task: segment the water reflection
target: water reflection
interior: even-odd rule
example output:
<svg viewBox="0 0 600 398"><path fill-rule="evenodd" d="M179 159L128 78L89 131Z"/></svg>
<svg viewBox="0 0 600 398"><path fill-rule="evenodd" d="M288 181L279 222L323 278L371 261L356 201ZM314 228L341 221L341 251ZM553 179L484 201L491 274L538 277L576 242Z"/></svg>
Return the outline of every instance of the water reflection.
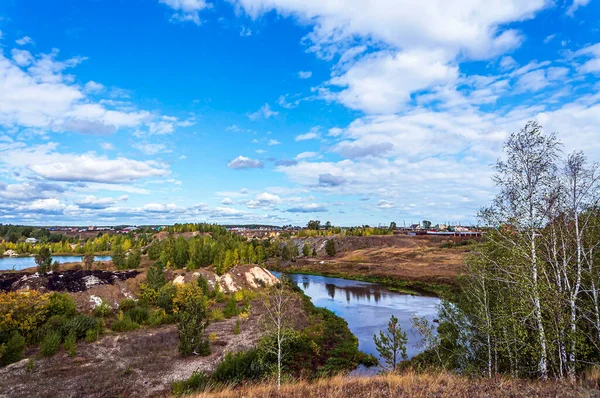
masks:
<svg viewBox="0 0 600 398"><path fill-rule="evenodd" d="M300 287L316 306L327 308L346 320L350 329L358 337L360 350L378 356L373 340L373 335L386 328L391 315L395 315L399 320L399 324L407 333L408 340L407 351L410 358L422 351L417 345L419 337L411 328L411 319L416 316L424 317L431 322L436 318L439 298L415 296L393 292L378 284L318 276L294 274L287 276Z"/></svg>
<svg viewBox="0 0 600 398"><path fill-rule="evenodd" d="M36 267L35 258L31 256L26 257L0 257L0 270L21 270L27 268ZM52 256L52 262L56 261L60 263L75 262L82 262L82 256ZM107 261L111 260L111 256L95 256L93 261Z"/></svg>

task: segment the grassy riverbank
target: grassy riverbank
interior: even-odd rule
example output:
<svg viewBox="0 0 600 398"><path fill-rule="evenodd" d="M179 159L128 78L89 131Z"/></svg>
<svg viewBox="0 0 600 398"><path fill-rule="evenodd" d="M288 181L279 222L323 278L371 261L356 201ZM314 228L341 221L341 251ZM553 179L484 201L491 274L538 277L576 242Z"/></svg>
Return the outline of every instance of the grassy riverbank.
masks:
<svg viewBox="0 0 600 398"><path fill-rule="evenodd" d="M428 397L535 397L590 397L599 395L598 377L594 376L575 384L553 381L546 382L504 378L498 379L470 378L459 376L444 372L423 374L410 372L397 375L391 374L372 377L358 377L338 376L313 382L302 381L283 385L279 390L275 384L252 385L237 389L228 389L213 393L207 392L195 396L199 398L231 398L236 397L259 398L335 398L358 397L372 398L379 397L409 397L413 398Z"/></svg>

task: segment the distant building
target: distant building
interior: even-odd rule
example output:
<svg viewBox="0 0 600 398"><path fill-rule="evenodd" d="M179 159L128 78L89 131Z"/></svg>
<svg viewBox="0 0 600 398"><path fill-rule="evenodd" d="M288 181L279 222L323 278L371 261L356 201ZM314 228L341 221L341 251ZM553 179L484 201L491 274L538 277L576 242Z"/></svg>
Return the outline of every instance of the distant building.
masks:
<svg viewBox="0 0 600 398"><path fill-rule="evenodd" d="M36 238L30 237L28 238L27 238L25 242L31 244L36 244L38 242Z"/></svg>

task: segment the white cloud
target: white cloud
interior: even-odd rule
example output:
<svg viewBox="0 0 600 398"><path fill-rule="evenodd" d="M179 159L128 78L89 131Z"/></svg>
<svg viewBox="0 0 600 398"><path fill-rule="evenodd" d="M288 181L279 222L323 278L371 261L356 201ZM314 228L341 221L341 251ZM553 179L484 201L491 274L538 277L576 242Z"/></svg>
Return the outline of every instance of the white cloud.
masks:
<svg viewBox="0 0 600 398"><path fill-rule="evenodd" d="M252 31L251 29L244 26L243 25L240 32L240 36L245 37L250 36L252 35Z"/></svg>
<svg viewBox="0 0 600 398"><path fill-rule="evenodd" d="M220 203L224 205L233 205L233 203L234 203L232 199L227 197L227 198L222 199Z"/></svg>
<svg viewBox="0 0 600 398"><path fill-rule="evenodd" d="M19 45L35 44L34 43L34 42L29 36L25 36L21 38L16 40L15 42Z"/></svg>
<svg viewBox="0 0 600 398"><path fill-rule="evenodd" d="M25 50L16 49L12 49L11 53L13 61L15 64L21 67L25 67L30 65L33 61L33 57L29 51Z"/></svg>
<svg viewBox="0 0 600 398"><path fill-rule="evenodd" d="M392 202L385 200L379 200L377 203L377 207L380 208L385 209L394 208L395 206L396 205Z"/></svg>
<svg viewBox="0 0 600 398"><path fill-rule="evenodd" d="M295 137L295 141L302 141L316 139L320 138L319 127L313 127L308 133L300 134Z"/></svg>
<svg viewBox="0 0 600 398"><path fill-rule="evenodd" d="M314 152L302 152L295 157L296 160L308 159L309 158L314 158L318 156L318 153Z"/></svg>
<svg viewBox="0 0 600 398"><path fill-rule="evenodd" d="M274 139L270 139L268 142L268 145L271 146L279 145L282 143Z"/></svg>
<svg viewBox="0 0 600 398"><path fill-rule="evenodd" d="M88 92L96 93L104 90L104 86L101 84L94 81L90 81L85 84L85 90Z"/></svg>
<svg viewBox="0 0 600 398"><path fill-rule="evenodd" d="M176 11L171 18L172 21L179 21L181 22L190 21L198 25L200 24L200 19L199 12L211 6L203 0L159 0L159 2L165 4L171 8Z"/></svg>
<svg viewBox="0 0 600 398"><path fill-rule="evenodd" d="M288 209L285 211L292 213L314 213L325 212L329 211L327 209L324 205L315 203L310 203L312 204L299 205Z"/></svg>
<svg viewBox="0 0 600 398"><path fill-rule="evenodd" d="M238 156L238 157L229 162L227 166L232 169L244 169L261 168L265 167L261 161L242 156Z"/></svg>
<svg viewBox="0 0 600 398"><path fill-rule="evenodd" d="M573 17L576 10L582 7L584 7L588 5L590 0L573 0L571 4L568 8L566 12L566 15Z"/></svg>
<svg viewBox="0 0 600 398"><path fill-rule="evenodd" d="M266 102L259 110L253 113L248 114L249 119L254 121L259 119L261 118L268 119L272 117L276 116L280 113L279 112L271 110L270 106Z"/></svg>
<svg viewBox="0 0 600 398"><path fill-rule="evenodd" d="M119 202L128 200L128 196L124 195L118 198L111 198L109 197L99 198L93 195L90 195L82 199L75 201L75 203L78 207L86 209L102 209L110 207L115 205Z"/></svg>
<svg viewBox="0 0 600 398"><path fill-rule="evenodd" d="M102 142L100 145L102 149L107 150L113 150L115 149L113 144L106 142Z"/></svg>
<svg viewBox="0 0 600 398"><path fill-rule="evenodd" d="M262 192L264 193L257 194L254 199L245 202L246 206L251 209L260 208L270 208L275 206L281 202L281 198L277 195L268 193L269 192Z"/></svg>
<svg viewBox="0 0 600 398"><path fill-rule="evenodd" d="M312 75L312 71L299 71L298 73L298 77L301 79L309 79Z"/></svg>
<svg viewBox="0 0 600 398"><path fill-rule="evenodd" d="M150 156L158 154L158 153L171 152L171 150L167 149L167 145L156 143L133 143L132 146L137 149L141 152L145 154Z"/></svg>
<svg viewBox="0 0 600 398"><path fill-rule="evenodd" d="M600 43L588 46L576 52L575 55L579 57L585 57L589 59L579 67L579 71L583 73L596 73L600 72Z"/></svg>

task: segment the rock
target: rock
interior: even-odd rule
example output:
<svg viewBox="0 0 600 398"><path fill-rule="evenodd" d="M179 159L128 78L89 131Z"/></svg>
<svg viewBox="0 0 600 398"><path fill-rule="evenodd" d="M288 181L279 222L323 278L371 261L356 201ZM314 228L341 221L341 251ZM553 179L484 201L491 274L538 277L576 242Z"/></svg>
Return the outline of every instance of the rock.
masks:
<svg viewBox="0 0 600 398"><path fill-rule="evenodd" d="M175 278L172 282L175 285L181 285L185 283L185 279L184 275L180 275L176 277Z"/></svg>

